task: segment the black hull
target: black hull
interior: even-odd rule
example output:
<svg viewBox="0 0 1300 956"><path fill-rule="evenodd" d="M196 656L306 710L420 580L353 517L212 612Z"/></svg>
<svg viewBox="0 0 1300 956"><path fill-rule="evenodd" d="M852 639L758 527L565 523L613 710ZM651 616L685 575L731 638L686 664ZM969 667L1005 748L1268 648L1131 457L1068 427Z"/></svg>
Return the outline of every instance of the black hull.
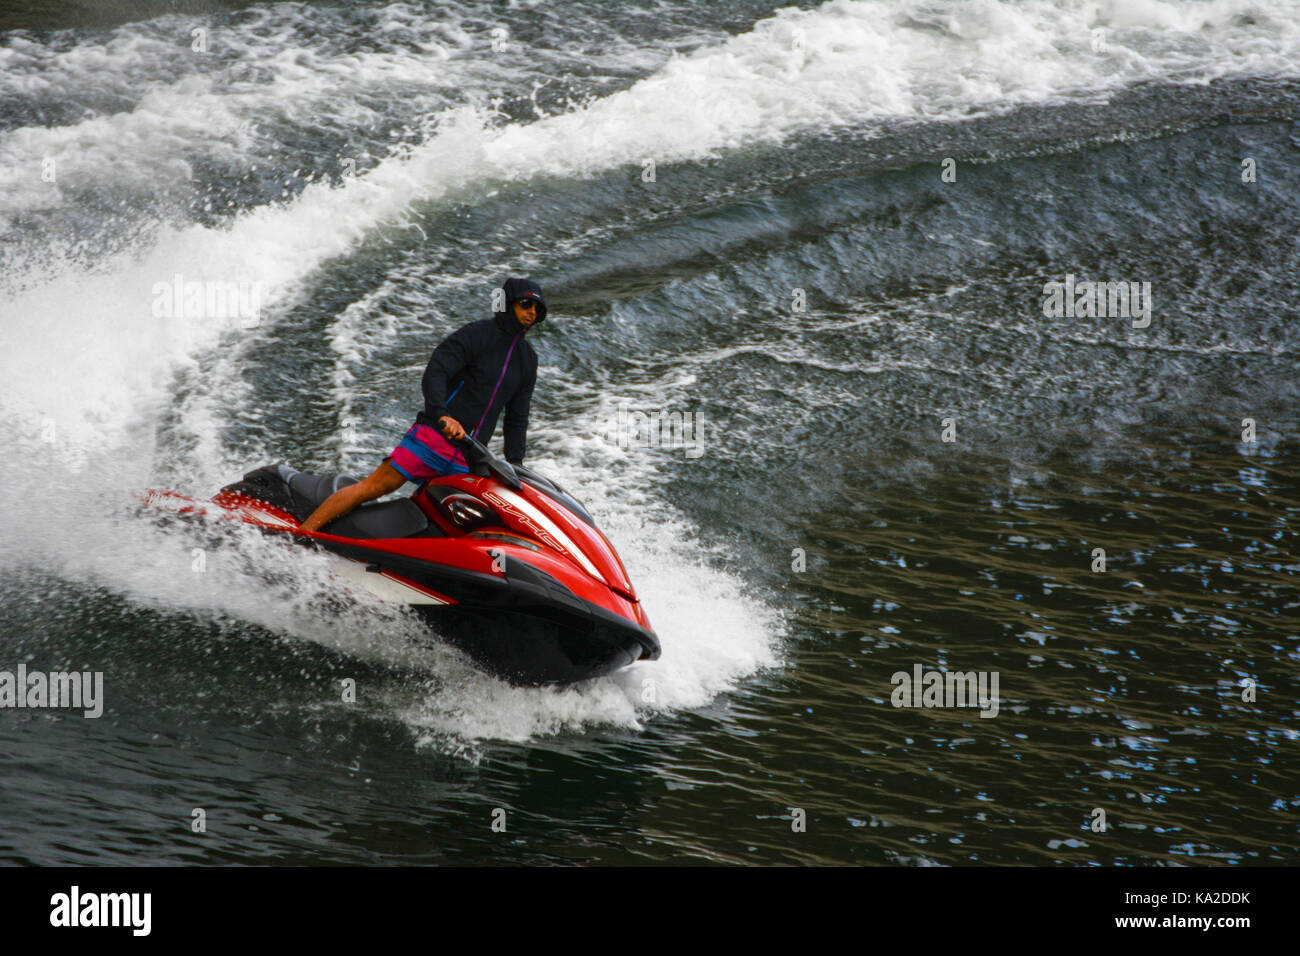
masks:
<svg viewBox="0 0 1300 956"><path fill-rule="evenodd" d="M465 652L485 669L511 683L528 686L571 683L609 674L638 660L656 660L660 655L660 645L654 633L604 608L578 598L558 580L521 560L503 555L505 577L431 564L350 544L330 542L326 549L367 563L367 571L388 570L453 599L458 603L444 606L412 605L439 636Z"/></svg>
<svg viewBox="0 0 1300 956"><path fill-rule="evenodd" d="M510 683L523 686L568 684L613 673L647 655L642 638L610 624L598 623L589 628L576 628L515 611L420 606L418 610L437 636L463 651L485 670Z"/></svg>

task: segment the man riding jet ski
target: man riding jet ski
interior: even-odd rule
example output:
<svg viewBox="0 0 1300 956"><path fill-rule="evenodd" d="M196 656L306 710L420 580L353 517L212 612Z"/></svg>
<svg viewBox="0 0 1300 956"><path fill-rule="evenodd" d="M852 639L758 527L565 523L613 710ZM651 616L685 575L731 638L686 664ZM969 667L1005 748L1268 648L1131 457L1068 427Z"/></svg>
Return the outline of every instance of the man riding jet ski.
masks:
<svg viewBox="0 0 1300 956"><path fill-rule="evenodd" d="M303 531L316 531L358 505L396 490L408 480L419 484L435 476L467 472L465 457L451 442L461 440L467 433L461 421L476 422L470 436L482 443L491 440L500 411L505 408L505 451L508 462L523 463L527 425L538 364L536 353L524 338L529 328L545 320L547 309L540 285L528 279L509 278L503 286L504 311L496 312L492 319L469 323L447 337L434 351L421 382L426 405L399 444L369 477L330 496L302 523Z"/></svg>
<svg viewBox="0 0 1300 956"><path fill-rule="evenodd" d="M576 498L523 464L527 421L538 361L523 335L547 313L539 285L527 279L509 279L504 286L506 311L458 329L436 348L422 381L426 406L399 445L367 479L305 474L282 464L258 468L212 498L219 515L292 537L346 559L340 567L378 596L412 605L442 635L496 675L520 684L567 683L606 674L638 660L657 660L661 648L614 548ZM148 501L182 513L205 512L201 504L171 493L151 493ZM506 462L494 457L485 446L504 407ZM419 486L411 498L366 504L410 480ZM460 422L476 422L468 432Z"/></svg>

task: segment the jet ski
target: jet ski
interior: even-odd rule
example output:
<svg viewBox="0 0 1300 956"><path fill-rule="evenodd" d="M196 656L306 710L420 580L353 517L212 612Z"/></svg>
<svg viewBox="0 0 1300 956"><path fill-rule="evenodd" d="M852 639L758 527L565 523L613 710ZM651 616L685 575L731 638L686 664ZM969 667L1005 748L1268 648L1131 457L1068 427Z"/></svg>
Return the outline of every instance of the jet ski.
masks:
<svg viewBox="0 0 1300 956"><path fill-rule="evenodd" d="M462 443L470 474L441 476L423 483L410 498L366 503L311 534L296 529L333 491L359 480L347 475L317 476L280 464L261 467L222 489L211 501L217 516L250 524L270 534L282 534L343 559L336 565L343 575L384 599L409 604L439 636L464 651L484 669L512 683L531 686L567 684L608 674L640 660L658 660L662 649L616 551L578 499L536 471L502 461L468 435ZM208 514L205 504L168 492L150 492L145 501L173 512Z"/></svg>

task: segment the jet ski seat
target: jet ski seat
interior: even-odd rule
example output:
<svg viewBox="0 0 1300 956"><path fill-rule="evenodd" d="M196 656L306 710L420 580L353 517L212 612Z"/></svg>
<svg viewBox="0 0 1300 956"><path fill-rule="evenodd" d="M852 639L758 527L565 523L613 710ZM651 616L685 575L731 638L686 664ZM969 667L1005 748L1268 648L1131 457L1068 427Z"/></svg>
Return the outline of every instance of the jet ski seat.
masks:
<svg viewBox="0 0 1300 956"><path fill-rule="evenodd" d="M304 520L324 501L337 490L358 482L358 478L348 475L319 476L298 471L283 463L258 469L245 475L243 480L224 489L257 498L291 513L300 521ZM414 536L442 536L441 532L409 498L364 504L322 528L322 532L339 536L362 539L396 538Z"/></svg>
<svg viewBox="0 0 1300 956"><path fill-rule="evenodd" d="M427 517L409 498L389 501L365 503L322 528L323 533L362 539L401 538L426 532L430 527ZM344 487L357 483L359 479L349 475L320 476L296 471L285 464L276 467L293 497L295 516L303 520L333 493Z"/></svg>

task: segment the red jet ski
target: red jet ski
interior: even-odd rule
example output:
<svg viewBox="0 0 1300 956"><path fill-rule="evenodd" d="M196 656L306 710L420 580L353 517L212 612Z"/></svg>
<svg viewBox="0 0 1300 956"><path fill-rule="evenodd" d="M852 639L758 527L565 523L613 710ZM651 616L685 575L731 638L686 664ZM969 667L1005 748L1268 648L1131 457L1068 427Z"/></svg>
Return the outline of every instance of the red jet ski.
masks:
<svg viewBox="0 0 1300 956"><path fill-rule="evenodd" d="M410 498L364 504L314 533L300 533L296 527L336 490L358 480L349 476L319 476L297 471L284 464L259 467L213 497L218 516L246 523L272 534L283 534L346 559L340 570L382 598L409 604L441 635L495 675L521 685L565 684L607 674L640 660L656 660L662 649L616 552L582 505L561 487L530 469L505 463L468 435L464 442L470 474L438 477L423 484ZM171 493L151 492L147 500L175 512L206 513L205 504Z"/></svg>

